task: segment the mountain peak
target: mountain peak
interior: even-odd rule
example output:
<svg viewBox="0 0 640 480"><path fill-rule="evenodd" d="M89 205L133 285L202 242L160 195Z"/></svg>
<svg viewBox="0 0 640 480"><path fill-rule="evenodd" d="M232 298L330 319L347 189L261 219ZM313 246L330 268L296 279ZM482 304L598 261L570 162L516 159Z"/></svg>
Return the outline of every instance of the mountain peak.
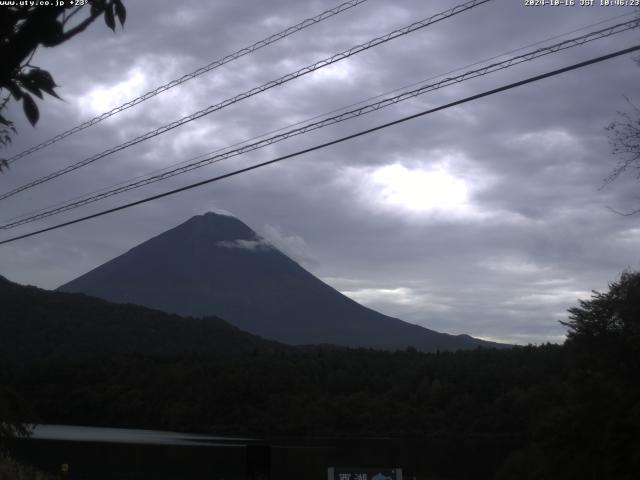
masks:
<svg viewBox="0 0 640 480"><path fill-rule="evenodd" d="M172 242L174 236L179 236L183 240L186 238L195 240L196 239L209 242L231 242L239 240L250 241L258 240L260 237L249 227L233 215L214 211L209 211L199 215L193 216L189 220L166 232L150 240L151 241L169 236Z"/></svg>
<svg viewBox="0 0 640 480"><path fill-rule="evenodd" d="M200 215L201 216L206 216L210 215L217 216L225 216L234 218L238 218L235 215L228 211L223 209L209 209L209 210Z"/></svg>
<svg viewBox="0 0 640 480"><path fill-rule="evenodd" d="M239 249L254 252L258 252L272 250L276 248L268 242L236 217L229 213L222 213L219 211L208 211L203 214L194 216L186 222L175 228L185 230L180 232L182 234L188 233L189 230L195 235L208 242L208 248L213 247L232 249Z"/></svg>
<svg viewBox="0 0 640 480"><path fill-rule="evenodd" d="M149 240L60 288L63 291L84 293L120 303L133 303L185 316L201 317L215 315L242 329L265 338L293 344L331 344L396 349L412 345L423 350L473 348L486 343L476 339L442 334L383 315L358 304L315 277L266 241L236 217L213 211L195 216L180 225Z"/></svg>

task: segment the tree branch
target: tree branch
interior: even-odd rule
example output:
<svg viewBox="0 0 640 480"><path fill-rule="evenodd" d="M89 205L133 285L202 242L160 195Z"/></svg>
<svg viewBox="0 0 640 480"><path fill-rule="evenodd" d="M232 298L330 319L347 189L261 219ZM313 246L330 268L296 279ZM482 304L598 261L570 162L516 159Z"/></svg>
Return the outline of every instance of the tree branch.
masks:
<svg viewBox="0 0 640 480"><path fill-rule="evenodd" d="M65 17L63 21L63 25L64 25L76 14L84 7L82 6L78 6L67 16Z"/></svg>
<svg viewBox="0 0 640 480"><path fill-rule="evenodd" d="M98 9L91 14L82 22L66 32L63 33L56 41L47 46L56 46L68 40L78 34L82 32L102 14L106 8L110 3L102 7L98 7Z"/></svg>
<svg viewBox="0 0 640 480"><path fill-rule="evenodd" d="M607 206L606 207L607 209L612 212L620 216L624 216L625 217L637 215L639 212L640 214L640 208L625 213L612 208L613 207Z"/></svg>

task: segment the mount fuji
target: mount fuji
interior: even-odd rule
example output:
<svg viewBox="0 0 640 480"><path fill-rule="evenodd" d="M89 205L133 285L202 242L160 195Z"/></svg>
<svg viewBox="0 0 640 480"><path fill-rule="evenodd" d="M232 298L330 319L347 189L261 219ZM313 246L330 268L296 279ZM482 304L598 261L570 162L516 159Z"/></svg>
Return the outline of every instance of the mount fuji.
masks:
<svg viewBox="0 0 640 480"><path fill-rule="evenodd" d="M310 344L330 344L391 350L411 347L425 351L469 349L479 347L497 348L506 346L464 335L444 334L379 313L357 303L321 281L284 254L235 217L210 212L195 217L141 244L70 282L58 288L62 291L82 293L118 303L132 303L184 316L203 317L214 315L241 329L264 338L295 345Z"/></svg>

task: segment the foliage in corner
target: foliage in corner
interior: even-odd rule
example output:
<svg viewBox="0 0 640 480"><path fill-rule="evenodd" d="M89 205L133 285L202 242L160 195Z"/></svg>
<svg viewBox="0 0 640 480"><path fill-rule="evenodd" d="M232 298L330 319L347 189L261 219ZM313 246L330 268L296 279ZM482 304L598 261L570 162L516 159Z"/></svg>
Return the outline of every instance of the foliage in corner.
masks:
<svg viewBox="0 0 640 480"><path fill-rule="evenodd" d="M0 56L3 60L0 66L0 130L0 146L7 146L11 141L11 135L16 133L14 123L2 114L10 99L22 103L23 112L33 127L39 121L39 110L33 96L43 99L43 93L59 98L55 90L56 84L51 74L47 71L30 64L31 59L39 46L50 47L58 46L82 32L99 17L103 16L107 26L115 32L117 18L122 27L126 19L126 10L121 0L88 0L85 2L66 2L66 5L44 7L21 5L4 7L0 19ZM83 20L76 18L77 13L89 11ZM0 171L7 167L6 162L0 161Z"/></svg>

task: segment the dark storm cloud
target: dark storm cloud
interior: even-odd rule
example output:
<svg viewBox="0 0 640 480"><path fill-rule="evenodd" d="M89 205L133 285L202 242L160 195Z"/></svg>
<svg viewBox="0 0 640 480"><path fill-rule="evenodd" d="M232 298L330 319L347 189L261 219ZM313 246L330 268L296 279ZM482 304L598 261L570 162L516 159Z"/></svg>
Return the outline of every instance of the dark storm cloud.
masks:
<svg viewBox="0 0 640 480"><path fill-rule="evenodd" d="M623 95L637 98L638 68L628 56L461 106L362 138L173 197L3 247L0 251L1 273L14 280L50 288L66 282L148 238L211 208L231 211L269 241L339 290L382 312L441 331L470 334L520 343L562 340L563 331L557 320L593 288L603 289L624 267L638 268L637 251L640 235L636 219L616 216L604 207L635 208L637 183L625 177L598 191L616 160L611 155L604 127L628 106ZM560 7L530 8L519 1L497 0L242 102L3 202L3 219L71 198L296 122L626 12L619 8ZM42 120L34 130L21 121L11 154L290 25L335 5L327 1L173 1L128 2L127 28L114 34L100 24L60 48L39 51L33 63L52 70L66 103L51 99L41 103ZM453 6L452 2L372 1L181 86L16 163L1 179L4 191L344 49ZM542 58L536 62L444 89L373 114L86 207L86 214L319 143L510 82L637 43L636 31ZM5 233L3 237L78 216L78 211Z"/></svg>

